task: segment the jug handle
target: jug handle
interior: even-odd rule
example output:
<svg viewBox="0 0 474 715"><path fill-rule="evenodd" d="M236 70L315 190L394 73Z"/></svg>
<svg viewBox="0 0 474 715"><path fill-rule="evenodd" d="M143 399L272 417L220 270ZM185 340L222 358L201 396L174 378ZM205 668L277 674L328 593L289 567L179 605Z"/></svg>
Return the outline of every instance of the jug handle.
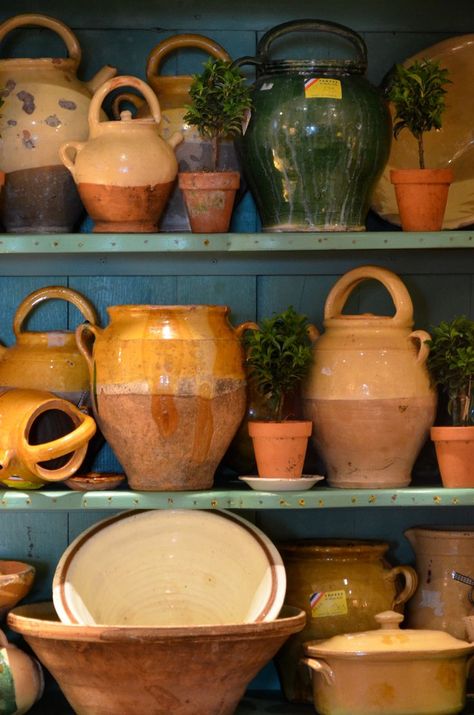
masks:
<svg viewBox="0 0 474 715"><path fill-rule="evenodd" d="M404 580L405 584L402 590L395 597L392 604L392 608L405 603L414 595L418 585L418 575L414 568L410 566L402 565L390 569L388 576L392 582L399 576L402 576Z"/></svg>
<svg viewBox="0 0 474 715"><path fill-rule="evenodd" d="M314 19L305 19L286 22L274 27L264 34L257 45L257 57L262 58L264 62L268 55L270 46L272 42L284 35L291 32L306 32L310 31L334 34L342 37L346 39L353 45L357 52L359 61L365 70L367 66L367 49L366 44L362 37L349 27L336 23Z"/></svg>
<svg viewBox="0 0 474 715"><path fill-rule="evenodd" d="M168 54L175 50L182 48L190 47L202 50L217 59L230 61L230 56L222 46L210 38L202 35L189 33L174 36L164 40L151 50L147 60L146 71L146 75L148 82L153 77L158 74L161 63Z"/></svg>
<svg viewBox="0 0 474 715"><path fill-rule="evenodd" d="M70 172L75 179L75 164L77 155L82 149L86 144L83 142L78 142L72 141L61 145L58 150L59 156L61 160L64 165ZM70 150L74 151L74 155L71 155Z"/></svg>
<svg viewBox="0 0 474 715"><path fill-rule="evenodd" d="M150 109L151 115L158 125L161 121L161 112L159 103L157 98L150 86L137 77L129 75L122 75L111 79L102 84L94 94L89 105L89 109L88 118L91 136L96 136L98 128L100 124L100 110L105 97L114 90L120 87L132 87L142 93Z"/></svg>
<svg viewBox="0 0 474 715"><path fill-rule="evenodd" d="M407 289L399 277L390 270L376 266L366 265L352 270L343 275L331 289L326 300L323 319L328 320L342 316L342 310L350 294L359 284L368 279L379 280L389 293L395 306L395 315L391 317L392 324L403 326L411 326L413 322L413 305Z"/></svg>
<svg viewBox="0 0 474 715"><path fill-rule="evenodd" d="M61 409L73 419L77 425L73 431L66 435L46 443L34 445L29 444L24 437L32 417L30 414L19 428L24 436L19 442L19 449L20 457L29 470L47 482L55 482L63 480L69 477L78 469L84 458L88 443L96 431L96 424L93 418L79 410L76 406L69 402L58 398L57 400L49 400L47 404L47 410ZM72 457L63 467L53 470L48 470L37 463L66 455L73 452L75 453Z"/></svg>
<svg viewBox="0 0 474 715"><path fill-rule="evenodd" d="M92 305L84 296L69 288L62 286L47 286L34 291L25 297L18 307L15 314L13 322L13 331L17 339L22 331L22 326L27 316L35 306L49 299L62 299L74 305L88 321L95 324L97 321L97 315Z"/></svg>
<svg viewBox="0 0 474 715"><path fill-rule="evenodd" d="M50 16L33 13L28 14L21 14L10 18L0 25L0 43L10 31L19 27L30 26L38 26L47 28L57 33L64 42L69 56L76 68L80 64L81 58L81 51L80 46L76 37L69 27L62 22Z"/></svg>
<svg viewBox="0 0 474 715"><path fill-rule="evenodd" d="M145 103L144 99L132 93L125 92L116 96L113 100L111 104L111 109L112 115L116 120L120 119L120 107L122 102L128 102L134 106L135 110L139 110Z"/></svg>
<svg viewBox="0 0 474 715"><path fill-rule="evenodd" d="M259 327L257 323L251 321L247 321L242 323L235 327L235 332L238 338L241 338L243 334L246 330L259 330Z"/></svg>
<svg viewBox="0 0 474 715"><path fill-rule="evenodd" d="M423 330L417 330L410 333L409 338L410 339L419 341L420 346L418 351L417 360L420 363L425 363L429 355L430 351L430 347L426 342L431 340L431 335L427 332Z"/></svg>

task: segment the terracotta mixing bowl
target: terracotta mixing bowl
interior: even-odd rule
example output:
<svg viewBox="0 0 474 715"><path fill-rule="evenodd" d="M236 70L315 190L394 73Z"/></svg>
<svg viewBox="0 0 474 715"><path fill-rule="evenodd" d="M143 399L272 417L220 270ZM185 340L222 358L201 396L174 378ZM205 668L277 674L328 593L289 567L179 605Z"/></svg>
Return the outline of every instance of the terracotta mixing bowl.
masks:
<svg viewBox="0 0 474 715"><path fill-rule="evenodd" d="M272 620L278 616L284 601L286 586L286 573L279 553L268 537L250 522L230 512L178 509L125 512L99 522L79 535L64 552L57 567L53 582L53 601L60 620L65 623L87 625L172 626L214 625Z"/></svg>
<svg viewBox="0 0 474 715"><path fill-rule="evenodd" d="M35 569L32 565L18 561L0 560L0 619L3 619L8 610L14 607L20 600L26 596L32 587L35 575Z"/></svg>
<svg viewBox="0 0 474 715"><path fill-rule="evenodd" d="M280 617L273 621L248 624L215 626L169 627L154 628L68 625L58 622L51 602L18 607L8 615L8 624L13 630L22 634L39 659L53 675L75 712L81 715L170 715L232 715L249 682L274 655L289 635L303 629L306 614L300 609L285 607Z"/></svg>

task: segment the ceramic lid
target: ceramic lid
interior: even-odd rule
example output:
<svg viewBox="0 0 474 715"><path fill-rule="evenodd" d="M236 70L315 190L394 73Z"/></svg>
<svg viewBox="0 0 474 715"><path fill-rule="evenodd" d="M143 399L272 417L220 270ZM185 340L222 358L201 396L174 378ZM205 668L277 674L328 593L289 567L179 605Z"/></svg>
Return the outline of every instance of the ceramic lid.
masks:
<svg viewBox="0 0 474 715"><path fill-rule="evenodd" d="M407 652L411 653L434 652L474 652L474 645L458 639L443 631L419 629L400 629L399 625L403 620L403 615L393 611L385 611L374 616L381 628L375 630L338 635L326 640L309 642L305 644L305 652L311 656L332 654L339 655L349 655L367 653L394 653Z"/></svg>

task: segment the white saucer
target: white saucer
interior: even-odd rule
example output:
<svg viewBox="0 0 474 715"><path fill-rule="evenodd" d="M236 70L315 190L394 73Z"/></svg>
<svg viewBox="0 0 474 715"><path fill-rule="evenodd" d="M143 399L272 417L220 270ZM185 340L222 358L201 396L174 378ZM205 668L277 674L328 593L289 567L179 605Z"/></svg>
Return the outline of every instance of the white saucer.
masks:
<svg viewBox="0 0 474 715"><path fill-rule="evenodd" d="M324 476L314 475L304 475L300 478L293 479L277 478L261 478L257 476L242 476L238 479L245 482L253 489L259 491L301 491L310 489L315 483L324 479Z"/></svg>

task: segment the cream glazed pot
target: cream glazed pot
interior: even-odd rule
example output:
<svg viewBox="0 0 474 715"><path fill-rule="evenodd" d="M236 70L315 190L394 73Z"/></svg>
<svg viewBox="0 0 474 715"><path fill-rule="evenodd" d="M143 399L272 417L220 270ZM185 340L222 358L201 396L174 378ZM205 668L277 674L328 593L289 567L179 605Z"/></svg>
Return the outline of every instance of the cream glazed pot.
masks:
<svg viewBox="0 0 474 715"><path fill-rule="evenodd" d="M428 435L436 413L437 394L431 383L426 365L430 335L423 330L413 330L413 307L407 288L396 274L386 269L374 266L362 266L346 273L332 288L325 303L324 318L325 332L315 341L313 364L304 395L305 415L314 422L313 441L326 464L329 484L334 487L349 488L383 488L404 487L410 483L413 464ZM378 280L388 291L396 308L392 317L370 314L348 315L341 313L349 296L358 285L369 279Z"/></svg>
<svg viewBox="0 0 474 715"><path fill-rule="evenodd" d="M82 200L89 214L95 223L94 232L156 232L158 223L174 185L178 169L174 149L182 140L182 134L176 132L166 142L158 133L161 117L160 106L155 94L147 84L134 76L120 76L105 82L93 96L89 109L89 137L87 142L66 142L59 151L62 162L72 174ZM130 110L121 112L119 121L100 121L100 108L106 96L114 90L122 86L132 87L141 92L149 104L151 116L133 119Z"/></svg>

